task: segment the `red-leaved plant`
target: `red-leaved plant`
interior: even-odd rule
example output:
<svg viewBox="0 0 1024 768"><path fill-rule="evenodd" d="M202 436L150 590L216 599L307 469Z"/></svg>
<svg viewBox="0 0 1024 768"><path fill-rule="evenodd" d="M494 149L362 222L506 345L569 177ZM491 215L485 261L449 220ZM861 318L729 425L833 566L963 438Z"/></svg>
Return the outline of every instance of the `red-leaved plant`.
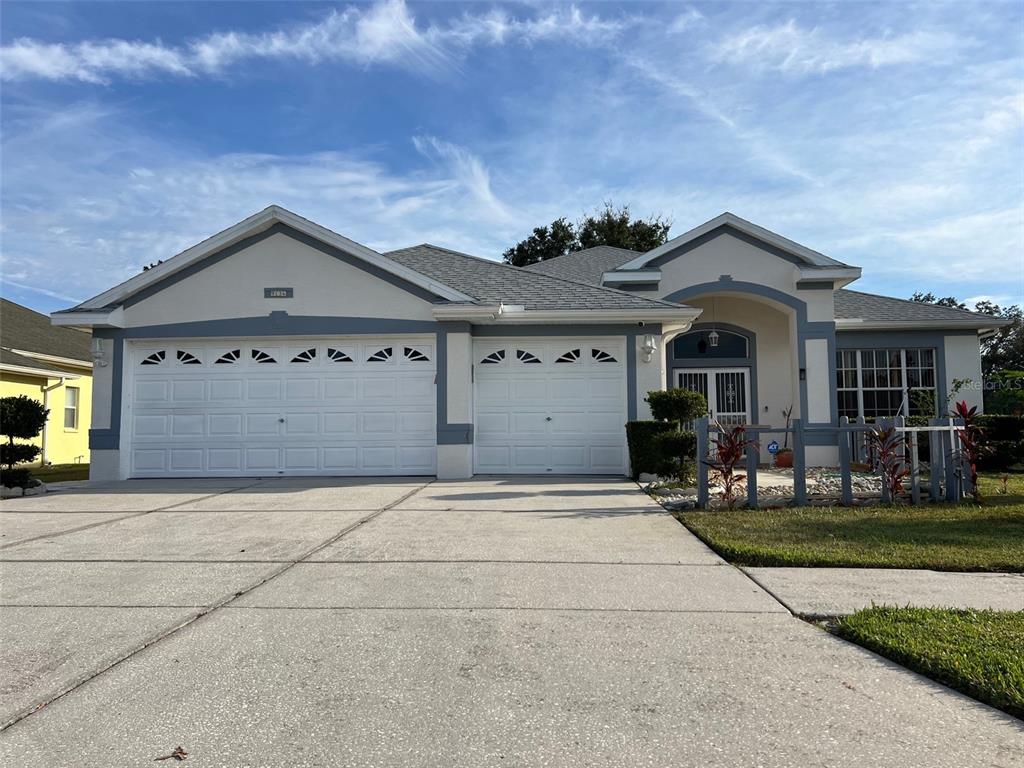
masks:
<svg viewBox="0 0 1024 768"><path fill-rule="evenodd" d="M881 478L890 500L895 504L903 490L903 481L910 473L905 458L905 438L893 427L874 426L868 433L869 454L881 474Z"/></svg>
<svg viewBox="0 0 1024 768"><path fill-rule="evenodd" d="M733 509L736 501L736 487L747 477L743 474L737 474L736 467L744 460L747 449L758 445L756 441L746 438L744 426L722 427L717 437L714 441L714 451L711 458L703 460L705 464L718 472L724 489L723 497L729 509Z"/></svg>
<svg viewBox="0 0 1024 768"><path fill-rule="evenodd" d="M971 492L974 501L979 505L982 501L982 496L978 485L977 462L983 450L982 440L983 431L974 421L977 411L977 407L968 407L966 401L960 401L955 404L954 416L963 421L963 425L956 430L960 443L959 456L966 465L970 476Z"/></svg>

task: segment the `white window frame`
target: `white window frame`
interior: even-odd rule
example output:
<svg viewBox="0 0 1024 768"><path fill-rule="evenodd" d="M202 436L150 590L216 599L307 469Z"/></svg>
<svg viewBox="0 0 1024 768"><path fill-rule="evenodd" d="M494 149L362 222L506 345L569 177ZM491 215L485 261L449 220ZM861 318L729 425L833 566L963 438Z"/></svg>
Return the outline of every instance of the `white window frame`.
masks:
<svg viewBox="0 0 1024 768"><path fill-rule="evenodd" d="M79 413L81 397L81 388L73 386L65 386L64 414L64 429L67 431L77 431L79 428ZM68 426L67 422L69 410L73 415L73 426ZM74 405L69 405L69 393L74 390Z"/></svg>
<svg viewBox="0 0 1024 768"><path fill-rule="evenodd" d="M837 350L837 356L847 352L854 352L856 361L856 389L837 386L837 391L847 392L857 391L857 418L865 419L864 395L865 391L863 374L864 370L862 352L875 353L880 350L898 350L900 355L900 367L901 383L900 387L871 387L867 389L874 391L895 390L899 389L903 394L898 414L892 415L910 416L911 396L912 388L908 384L907 349L932 352L932 363L933 385L929 387L917 386L912 390L931 390L934 394L936 408L938 408L938 371L938 350L933 347L912 347L908 348L886 347L873 348L843 349ZM840 368L837 358L834 362L837 372ZM923 366L918 365L916 370L927 370ZM875 415L871 418L883 418ZM873 365L871 370L878 370Z"/></svg>

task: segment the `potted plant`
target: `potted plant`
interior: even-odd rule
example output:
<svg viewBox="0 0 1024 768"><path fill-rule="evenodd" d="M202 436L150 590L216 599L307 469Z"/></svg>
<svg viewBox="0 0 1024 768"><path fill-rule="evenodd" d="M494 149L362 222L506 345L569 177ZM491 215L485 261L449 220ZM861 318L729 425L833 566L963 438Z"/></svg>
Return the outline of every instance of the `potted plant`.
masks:
<svg viewBox="0 0 1024 768"><path fill-rule="evenodd" d="M781 411L785 419L784 446L778 450L775 455L775 466L778 468L792 468L793 464L793 455L792 450L788 448L788 441L793 406L792 404L787 408Z"/></svg>

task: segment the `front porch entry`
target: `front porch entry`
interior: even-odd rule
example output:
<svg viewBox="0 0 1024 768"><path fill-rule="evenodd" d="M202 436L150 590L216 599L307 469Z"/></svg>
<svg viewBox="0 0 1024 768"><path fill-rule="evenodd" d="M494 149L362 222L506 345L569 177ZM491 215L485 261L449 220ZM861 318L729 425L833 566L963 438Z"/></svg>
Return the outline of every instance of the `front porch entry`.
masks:
<svg viewBox="0 0 1024 768"><path fill-rule="evenodd" d="M750 369L746 367L731 368L695 369L691 368L675 369L675 386L702 394L708 402L709 416L722 425L743 425L752 423L750 408Z"/></svg>

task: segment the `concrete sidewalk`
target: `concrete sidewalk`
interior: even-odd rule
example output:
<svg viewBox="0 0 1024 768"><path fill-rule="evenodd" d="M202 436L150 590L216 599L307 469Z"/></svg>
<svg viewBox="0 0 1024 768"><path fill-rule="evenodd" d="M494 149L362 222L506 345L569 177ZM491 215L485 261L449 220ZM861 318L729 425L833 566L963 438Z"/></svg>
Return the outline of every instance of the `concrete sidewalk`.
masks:
<svg viewBox="0 0 1024 768"><path fill-rule="evenodd" d="M743 570L794 613L809 618L820 618L852 614L858 610L875 605L985 609L1024 611L1024 575L996 573L958 573L923 570L830 568L777 568L745 567Z"/></svg>

